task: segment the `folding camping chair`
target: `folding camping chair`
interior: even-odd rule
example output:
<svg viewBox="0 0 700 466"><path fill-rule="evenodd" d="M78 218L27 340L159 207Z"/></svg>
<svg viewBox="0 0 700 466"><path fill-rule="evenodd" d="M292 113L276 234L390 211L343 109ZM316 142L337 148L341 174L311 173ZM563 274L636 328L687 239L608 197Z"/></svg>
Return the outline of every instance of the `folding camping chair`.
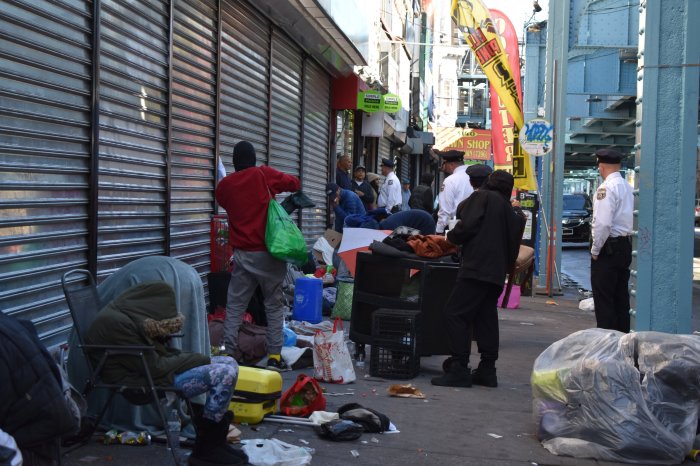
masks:
<svg viewBox="0 0 700 466"><path fill-rule="evenodd" d="M82 390L83 396L87 396L93 389L109 389L109 397L100 410L97 418L89 433L87 431L83 444L87 443L102 419L115 394L119 393L130 403L137 405L155 404L164 428L168 429L165 413L160 401L161 396L166 392L172 392L185 401L189 412L193 412L190 400L182 395L181 391L172 386L155 385L144 356L154 350L154 346L118 345L89 345L84 343L88 330L102 307L93 276L88 270L77 269L66 272L62 277L62 286L74 324L76 335L87 365L89 376ZM142 385L134 384L115 384L103 382L101 373L107 360L114 355L129 355L140 359L147 383ZM166 434L166 440L176 464L178 464L177 454L171 443L170 437ZM97 354L100 358L97 366L93 365L90 354Z"/></svg>

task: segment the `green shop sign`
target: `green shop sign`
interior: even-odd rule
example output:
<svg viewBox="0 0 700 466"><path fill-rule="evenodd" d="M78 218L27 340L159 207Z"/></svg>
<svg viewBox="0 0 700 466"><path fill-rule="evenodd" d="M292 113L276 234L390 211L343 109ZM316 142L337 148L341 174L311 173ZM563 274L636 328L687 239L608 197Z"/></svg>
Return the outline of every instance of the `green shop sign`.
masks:
<svg viewBox="0 0 700 466"><path fill-rule="evenodd" d="M357 108L366 112L371 113L379 111L384 111L388 113L396 113L401 107L401 100L396 94L388 94L382 95L379 91L369 90L359 92L357 99Z"/></svg>
<svg viewBox="0 0 700 466"><path fill-rule="evenodd" d="M401 108L401 103L400 99L397 95L393 94L384 94L383 97L383 110L388 113L395 113Z"/></svg>
<svg viewBox="0 0 700 466"><path fill-rule="evenodd" d="M368 91L362 91L358 93L357 102L357 108L366 112L371 113L376 112L382 110L382 94L377 91L370 90Z"/></svg>

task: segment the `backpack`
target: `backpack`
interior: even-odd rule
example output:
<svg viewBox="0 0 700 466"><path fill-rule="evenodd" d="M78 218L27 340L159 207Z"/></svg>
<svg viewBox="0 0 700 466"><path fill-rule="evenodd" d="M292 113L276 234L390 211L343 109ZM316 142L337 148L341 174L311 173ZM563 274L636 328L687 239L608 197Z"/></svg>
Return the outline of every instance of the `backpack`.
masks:
<svg viewBox="0 0 700 466"><path fill-rule="evenodd" d="M340 407L338 410L339 415L341 419L349 420L362 425L366 432L375 433L381 433L387 431L389 428L390 421L388 417L382 413L370 408L366 408L356 403L350 403Z"/></svg>

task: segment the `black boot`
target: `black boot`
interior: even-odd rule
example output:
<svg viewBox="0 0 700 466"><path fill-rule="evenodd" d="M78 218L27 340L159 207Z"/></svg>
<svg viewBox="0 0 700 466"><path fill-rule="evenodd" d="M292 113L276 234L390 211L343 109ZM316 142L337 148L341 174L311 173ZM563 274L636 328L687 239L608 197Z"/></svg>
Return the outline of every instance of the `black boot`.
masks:
<svg viewBox="0 0 700 466"><path fill-rule="evenodd" d="M466 361L461 361L453 357L447 360L443 365L446 373L442 376L431 379L431 385L455 387L472 387L472 376L471 371Z"/></svg>
<svg viewBox="0 0 700 466"><path fill-rule="evenodd" d="M226 437L228 433L228 429L234 414L228 411L220 421L216 422L203 417L197 417L194 419L196 427L197 433L192 453L189 458L188 462L190 466L240 466L248 464L248 457L243 451L227 444Z"/></svg>
<svg viewBox="0 0 700 466"><path fill-rule="evenodd" d="M482 360L479 365L476 369L472 371L472 384L477 385L495 388L498 385L495 365L491 362L492 363L486 363Z"/></svg>

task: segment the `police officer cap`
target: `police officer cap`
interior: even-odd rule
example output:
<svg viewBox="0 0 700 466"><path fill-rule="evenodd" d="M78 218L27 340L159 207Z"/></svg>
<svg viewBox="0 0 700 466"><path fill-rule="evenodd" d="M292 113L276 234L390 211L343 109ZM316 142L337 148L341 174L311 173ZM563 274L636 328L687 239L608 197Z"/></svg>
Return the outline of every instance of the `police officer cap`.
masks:
<svg viewBox="0 0 700 466"><path fill-rule="evenodd" d="M618 151L613 149L606 149L599 149L595 151L595 155L598 163L616 164L620 164L625 155Z"/></svg>
<svg viewBox="0 0 700 466"><path fill-rule="evenodd" d="M354 172L358 171L359 170L366 171L366 169L364 165L358 165L354 168Z"/></svg>
<svg viewBox="0 0 700 466"><path fill-rule="evenodd" d="M447 151L441 151L438 155L446 162L456 162L463 161L464 153L463 151L453 150L449 150Z"/></svg>
<svg viewBox="0 0 700 466"><path fill-rule="evenodd" d="M392 168L394 167L394 163L393 160L386 158L382 158L381 165L384 166Z"/></svg>
<svg viewBox="0 0 700 466"><path fill-rule="evenodd" d="M489 176L493 171L491 167L487 165L483 164L475 164L468 167L466 171L470 178L483 179Z"/></svg>

